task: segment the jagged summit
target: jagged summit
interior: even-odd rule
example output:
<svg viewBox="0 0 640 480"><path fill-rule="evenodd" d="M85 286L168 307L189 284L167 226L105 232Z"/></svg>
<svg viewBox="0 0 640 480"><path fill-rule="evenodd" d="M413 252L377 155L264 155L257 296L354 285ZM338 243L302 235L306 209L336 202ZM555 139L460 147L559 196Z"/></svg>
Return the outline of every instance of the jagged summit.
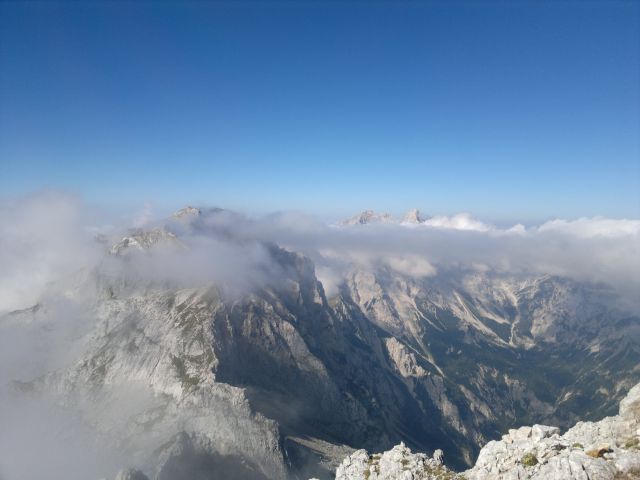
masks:
<svg viewBox="0 0 640 480"><path fill-rule="evenodd" d="M344 220L339 224L344 225L356 225L360 224L383 223L390 223L394 221L393 217L387 213L378 213L372 210L366 210L348 219Z"/></svg>
<svg viewBox="0 0 640 480"><path fill-rule="evenodd" d="M443 452L436 449L432 458L422 453L414 453L401 442L390 450L380 454L369 455L366 450L358 450L346 458L338 468L336 474L336 480L402 480L406 479L419 480L463 480L463 477L456 474L443 465Z"/></svg>
<svg viewBox="0 0 640 480"><path fill-rule="evenodd" d="M201 209L191 206L187 206L175 212L172 216L174 218L180 218L197 216L201 214Z"/></svg>
<svg viewBox="0 0 640 480"><path fill-rule="evenodd" d="M415 209L410 209L404 216L401 223L419 224L424 222L424 220L421 216L420 212L418 209L414 208Z"/></svg>
<svg viewBox="0 0 640 480"><path fill-rule="evenodd" d="M379 213L372 210L365 210L360 213L342 221L340 225L346 226L379 223L408 224L421 224L425 222L425 220L421 215L419 209L413 208L406 212L406 214L400 219L394 217L388 213Z"/></svg>
<svg viewBox="0 0 640 480"><path fill-rule="evenodd" d="M175 234L162 228L154 228L150 230L136 229L131 231L119 241L112 246L109 251L111 255L122 255L130 251L144 251L160 243L164 243L176 246L180 244Z"/></svg>

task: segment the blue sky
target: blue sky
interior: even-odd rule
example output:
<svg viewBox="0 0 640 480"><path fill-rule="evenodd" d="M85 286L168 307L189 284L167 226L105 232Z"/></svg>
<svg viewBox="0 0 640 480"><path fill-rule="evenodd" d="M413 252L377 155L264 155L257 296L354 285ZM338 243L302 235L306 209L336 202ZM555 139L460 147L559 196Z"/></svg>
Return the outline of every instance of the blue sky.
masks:
<svg viewBox="0 0 640 480"><path fill-rule="evenodd" d="M149 201L163 209L190 203L225 206L252 212L291 209L338 217L366 208L400 212L414 206L434 215L465 211L493 221L534 221L554 217L573 218L583 216L640 217L640 2L632 2L236 2L91 2L0 2L0 196L22 195L44 187L78 191L92 202L123 207Z"/></svg>

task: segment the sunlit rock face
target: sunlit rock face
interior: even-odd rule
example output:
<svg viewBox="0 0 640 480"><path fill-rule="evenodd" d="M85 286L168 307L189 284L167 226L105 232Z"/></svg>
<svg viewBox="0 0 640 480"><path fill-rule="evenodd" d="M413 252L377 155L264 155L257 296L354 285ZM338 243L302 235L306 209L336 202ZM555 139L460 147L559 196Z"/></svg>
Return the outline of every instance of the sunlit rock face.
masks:
<svg viewBox="0 0 640 480"><path fill-rule="evenodd" d="M380 454L369 455L365 450L358 450L344 460L337 469L335 480L393 480L402 479L425 480L454 480L463 478L447 468L442 462L442 450L435 450L433 458L421 453L414 453L402 443L389 450Z"/></svg>
<svg viewBox="0 0 640 480"><path fill-rule="evenodd" d="M517 276L465 270L417 277L398 268L354 266L333 294L328 297L309 257L264 241L255 243L262 263L255 273L259 280L241 288L220 282L182 281L180 277L143 275L131 266L154 266L158 255L182 255L191 248L180 236L186 232L219 236L229 243L248 244L219 229L221 215L228 221L228 211L187 209L159 228L133 231L105 247L105 260L96 268L81 273L76 286L44 298L37 308L6 314L2 322L47 324L56 294L83 303L85 323L68 362L37 378L16 385L16 395L33 396L45 392L77 416L127 460L121 467L133 467L153 479L198 478L209 470L245 478L332 478L341 460L356 449L383 451L402 441L413 451L427 452L415 465L429 465L436 451L442 449L447 466L461 471L473 465L483 444L522 424L547 423L565 428L581 419L599 419L614 412L619 401L640 378L639 361L638 317L619 308L611 291L555 276ZM535 433L541 445L551 442L549 435Z"/></svg>
<svg viewBox="0 0 640 480"><path fill-rule="evenodd" d="M469 480L508 479L536 479L567 480L598 479L607 480L640 478L640 384L637 384L621 402L619 415L609 417L597 422L579 422L561 436L558 428L539 425L511 430L498 441L492 441L483 447L474 467L464 474Z"/></svg>
<svg viewBox="0 0 640 480"><path fill-rule="evenodd" d="M386 213L378 213L371 210L366 210L361 213L347 219L343 220L340 224L344 226L355 225L361 225L375 223L390 223L395 222L394 218L390 214Z"/></svg>

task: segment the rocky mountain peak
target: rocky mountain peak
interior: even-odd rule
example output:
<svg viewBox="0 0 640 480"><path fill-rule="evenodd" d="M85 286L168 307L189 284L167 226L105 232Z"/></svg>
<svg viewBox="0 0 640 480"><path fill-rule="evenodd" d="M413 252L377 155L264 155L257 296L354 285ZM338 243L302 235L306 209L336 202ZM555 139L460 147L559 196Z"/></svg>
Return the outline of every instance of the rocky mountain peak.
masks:
<svg viewBox="0 0 640 480"><path fill-rule="evenodd" d="M136 229L131 231L119 241L112 246L109 251L113 255L122 255L130 251L144 251L156 245L163 243L178 246L180 243L175 234L162 228L154 228L150 230Z"/></svg>
<svg viewBox="0 0 640 480"><path fill-rule="evenodd" d="M175 212L172 216L172 217L177 218L181 218L197 216L201 214L201 210L198 208L191 206L187 206Z"/></svg>
<svg viewBox="0 0 640 480"><path fill-rule="evenodd" d="M414 208L415 209L410 209L404 216L402 220L402 223L418 224L424 222L424 220L421 216L420 212L418 209Z"/></svg>
<svg viewBox="0 0 640 480"><path fill-rule="evenodd" d="M386 213L378 213L372 210L366 210L348 219L342 221L340 225L356 225L360 224L381 223L388 223L393 222L393 218L390 214Z"/></svg>
<svg viewBox="0 0 640 480"><path fill-rule="evenodd" d="M346 458L338 468L336 472L336 480L395 480L402 479L425 480L456 480L464 478L449 470L443 463L443 450L436 450L432 457L422 453L414 453L402 442L388 451L381 454L370 455L366 450L358 450Z"/></svg>

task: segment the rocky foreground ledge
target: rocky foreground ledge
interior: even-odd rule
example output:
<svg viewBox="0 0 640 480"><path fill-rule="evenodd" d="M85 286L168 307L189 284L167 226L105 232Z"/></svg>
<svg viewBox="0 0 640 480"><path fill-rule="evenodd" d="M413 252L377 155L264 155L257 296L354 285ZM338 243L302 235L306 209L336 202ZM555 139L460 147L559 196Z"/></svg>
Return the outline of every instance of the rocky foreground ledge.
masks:
<svg viewBox="0 0 640 480"><path fill-rule="evenodd" d="M461 473L450 471L442 462L443 452L437 449L432 457L419 453L413 453L402 443L384 453L370 455L366 450L359 450L347 457L337 469L335 480L570 480L640 480L640 384L633 387L620 405L619 415L608 417L598 422L579 422L562 436L556 427L537 425L511 430L498 441L492 441L483 447L473 468Z"/></svg>

